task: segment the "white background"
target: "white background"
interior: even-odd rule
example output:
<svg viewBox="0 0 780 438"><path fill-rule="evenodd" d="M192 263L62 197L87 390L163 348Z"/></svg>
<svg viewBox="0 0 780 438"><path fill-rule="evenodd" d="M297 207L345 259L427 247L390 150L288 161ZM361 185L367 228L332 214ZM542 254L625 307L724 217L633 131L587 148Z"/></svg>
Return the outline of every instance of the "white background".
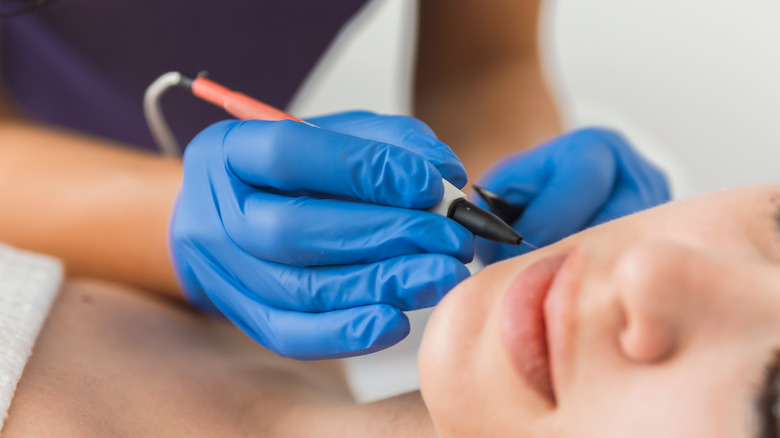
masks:
<svg viewBox="0 0 780 438"><path fill-rule="evenodd" d="M567 128L584 125L603 125L621 130L637 148L668 172L676 198L720 188L745 183L780 182L780 0L550 0L545 7L543 39L548 75L563 112ZM415 2L411 0L376 0L350 25L296 99L291 112L304 116L357 108L386 113L409 113L410 77L415 24ZM412 339L385 353L350 360L351 377L359 399L368 400L416 388L415 351L426 313L414 314Z"/></svg>

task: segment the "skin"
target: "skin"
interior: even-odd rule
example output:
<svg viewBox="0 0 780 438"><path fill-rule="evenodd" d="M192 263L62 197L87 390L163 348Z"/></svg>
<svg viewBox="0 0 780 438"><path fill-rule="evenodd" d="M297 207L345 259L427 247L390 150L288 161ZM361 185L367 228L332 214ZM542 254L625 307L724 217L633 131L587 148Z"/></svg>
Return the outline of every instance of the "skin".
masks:
<svg viewBox="0 0 780 438"><path fill-rule="evenodd" d="M754 399L768 361L780 342L780 226L777 219L780 206L780 186L756 186L732 189L666 205L596 227L538 251L491 266L460 285L443 300L428 325L419 356L421 390L440 437L497 436L546 437L752 437ZM503 310L507 291L517 275L539 260L565 256L544 302L547 339L555 403L528 385L511 358L502 328L514 315Z"/></svg>
<svg viewBox="0 0 780 438"><path fill-rule="evenodd" d="M181 162L133 150L105 139L44 125L24 117L4 91L0 77L0 187L13 187L13 190L0 190L0 206L15 213L0 216L0 242L60 257L72 275L109 280L182 299L167 249L167 226L181 179ZM553 100L543 79L537 44L537 22L540 0L492 4L473 0L461 2L421 1L419 46L416 71L415 114L430 124L461 157L470 176L476 177L501 156L530 147L561 132ZM468 113L452 111L453 106L470 109Z"/></svg>
<svg viewBox="0 0 780 438"><path fill-rule="evenodd" d="M131 150L101 139L52 127L40 126L30 121L14 118L0 121L0 188L0 202L10 214L0 215L0 240L10 245L56 256L65 262L67 270L73 275L106 279L181 298L181 294L168 256L167 225L181 179L181 162Z"/></svg>
<svg viewBox="0 0 780 438"><path fill-rule="evenodd" d="M539 37L542 0L484 2L479 0L451 1L443 0L419 1L419 22L414 90L414 114L431 126L441 140L450 145L463 162L469 176L474 181L502 157L540 144L562 131L560 117L544 74Z"/></svg>
<svg viewBox="0 0 780 438"><path fill-rule="evenodd" d="M229 324L205 318L177 302L118 285L83 280L66 283L37 342L13 400L4 436L247 436L396 437L518 436L523 437L752 437L754 396L761 384L765 366L780 342L780 224L780 185L735 188L669 204L593 228L550 246L489 267L455 288L438 306L426 330L419 357L421 393L412 393L365 405L353 403L338 362L298 362L280 358L255 345ZM514 317L506 305L507 289L529 268L557 256L565 256L544 303L554 398L552 402L524 381L510 357L502 327Z"/></svg>
<svg viewBox="0 0 780 438"><path fill-rule="evenodd" d="M414 437L427 430L432 435L432 425L419 395L409 394L365 405L357 405L349 392L340 362L303 362L282 358L264 349L227 322L208 318L174 300L115 284L75 278L64 285L41 332L19 383L2 433L4 437L54 436L79 438L116 436L197 437L309 437L314 430L321 437Z"/></svg>

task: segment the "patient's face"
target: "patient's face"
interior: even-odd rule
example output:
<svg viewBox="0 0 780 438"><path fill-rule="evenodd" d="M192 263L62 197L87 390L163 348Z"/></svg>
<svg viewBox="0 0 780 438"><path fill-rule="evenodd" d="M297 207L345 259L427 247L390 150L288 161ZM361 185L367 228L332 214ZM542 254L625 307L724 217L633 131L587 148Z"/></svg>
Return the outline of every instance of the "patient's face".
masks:
<svg viewBox="0 0 780 438"><path fill-rule="evenodd" d="M764 437L758 432L772 415L774 391L765 387L780 340L780 186L755 186L727 190L667 205L596 227L546 248L489 267L460 285L443 300L429 323L420 353L420 373L423 396L441 436L598 437Z"/></svg>

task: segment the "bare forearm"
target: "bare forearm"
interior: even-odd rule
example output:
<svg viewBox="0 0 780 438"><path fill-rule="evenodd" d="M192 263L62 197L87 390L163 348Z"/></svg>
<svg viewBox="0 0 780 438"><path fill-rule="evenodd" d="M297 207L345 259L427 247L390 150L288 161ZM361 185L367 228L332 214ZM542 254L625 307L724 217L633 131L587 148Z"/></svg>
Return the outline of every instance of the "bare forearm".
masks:
<svg viewBox="0 0 780 438"><path fill-rule="evenodd" d="M35 124L22 120L4 118L0 123L0 205L4 206L0 219L0 240L16 246L57 256L65 261L69 274L113 280L176 296L180 295L168 256L166 240L167 222L181 178L181 165L179 161L165 159L119 147L103 140Z"/></svg>
<svg viewBox="0 0 780 438"><path fill-rule="evenodd" d="M561 129L558 113L541 68L539 44L539 20L543 0L486 2L478 0L464 0L456 2L445 0L427 0L419 3L419 25L415 83L415 114L432 127L443 141L451 146L463 161L469 176L476 179L491 165L507 154L529 148L559 133Z"/></svg>
<svg viewBox="0 0 780 438"><path fill-rule="evenodd" d="M560 133L561 125L556 105L546 84L541 69L535 60L524 61L518 60L507 65L486 69L469 78L464 78L464 83L443 89L434 85L428 86L424 83L418 83L415 108L416 115L430 125L442 141L450 145L463 162L471 179L477 178L504 156L530 148Z"/></svg>

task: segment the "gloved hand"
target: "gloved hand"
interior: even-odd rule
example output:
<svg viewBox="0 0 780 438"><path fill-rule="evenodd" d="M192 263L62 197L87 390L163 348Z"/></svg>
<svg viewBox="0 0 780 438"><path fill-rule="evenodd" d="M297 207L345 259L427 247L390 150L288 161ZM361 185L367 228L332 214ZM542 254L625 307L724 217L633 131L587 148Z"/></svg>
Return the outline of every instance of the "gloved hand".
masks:
<svg viewBox="0 0 780 438"><path fill-rule="evenodd" d="M320 128L294 121L224 121L205 129L188 145L184 157L184 177L170 226L170 246L175 269L188 301L201 308L215 307L259 343L281 355L302 359L334 358L369 353L395 344L409 333L409 321L402 311L434 306L449 289L469 275L464 263L473 258L473 235L454 221L422 210L437 203L443 197L442 177L462 187L466 180L465 171L453 151L436 139L430 129L417 119L360 113L348 113L310 120Z"/></svg>
<svg viewBox="0 0 780 438"><path fill-rule="evenodd" d="M510 157L489 171L479 185L503 198L512 204L526 207L519 219L511 225L535 246L545 246L586 228L666 202L670 196L667 182L664 174L638 154L618 133L604 129L590 128L565 134L529 151ZM513 246L477 239L477 256L486 264L525 253L533 249L527 245ZM476 200L477 205L487 207L483 201Z"/></svg>

